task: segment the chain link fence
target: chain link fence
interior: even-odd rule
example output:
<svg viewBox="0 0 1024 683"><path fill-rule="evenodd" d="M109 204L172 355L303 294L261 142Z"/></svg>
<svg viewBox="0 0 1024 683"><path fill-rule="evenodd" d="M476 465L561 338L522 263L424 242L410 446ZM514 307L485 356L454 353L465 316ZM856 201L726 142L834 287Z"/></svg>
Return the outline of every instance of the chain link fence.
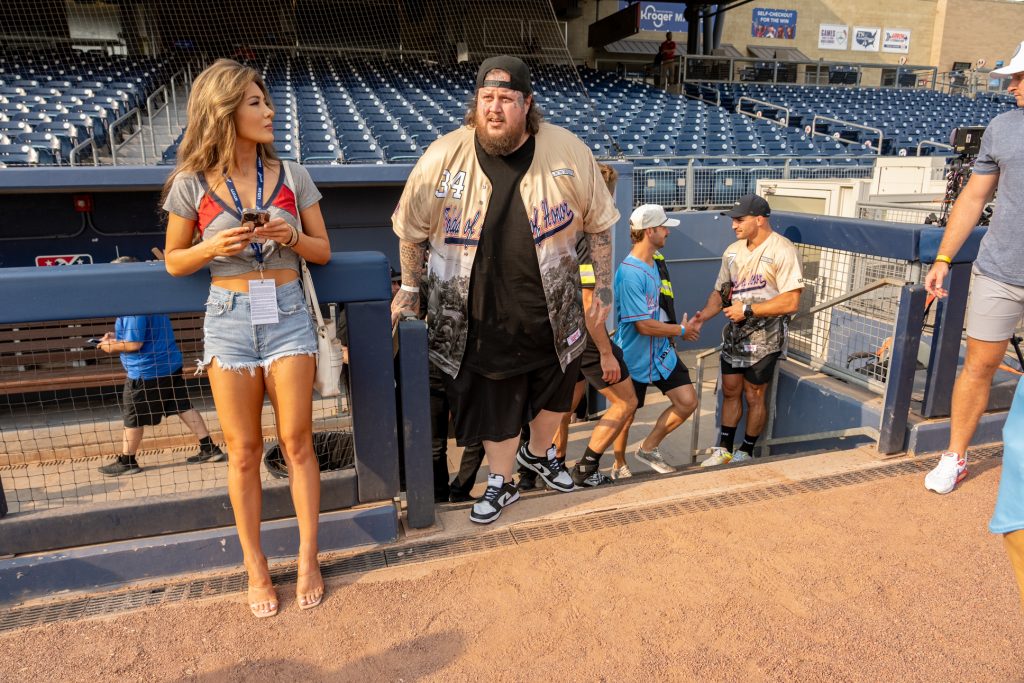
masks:
<svg viewBox="0 0 1024 683"><path fill-rule="evenodd" d="M634 206L645 204L659 204L670 210L704 210L730 206L741 196L754 192L758 179L854 179L871 178L875 157L849 157L772 159L748 157L694 157L662 159L631 159L635 165L633 179Z"/></svg>
<svg viewBox="0 0 1024 683"><path fill-rule="evenodd" d="M789 355L820 370L867 387L881 395L885 391L901 290L899 283L918 281L920 270L917 263L827 248L797 244L803 269L805 290L801 300L800 317L793 322L789 339ZM863 290L861 294L847 301L810 315L805 314L813 307L842 296Z"/></svg>

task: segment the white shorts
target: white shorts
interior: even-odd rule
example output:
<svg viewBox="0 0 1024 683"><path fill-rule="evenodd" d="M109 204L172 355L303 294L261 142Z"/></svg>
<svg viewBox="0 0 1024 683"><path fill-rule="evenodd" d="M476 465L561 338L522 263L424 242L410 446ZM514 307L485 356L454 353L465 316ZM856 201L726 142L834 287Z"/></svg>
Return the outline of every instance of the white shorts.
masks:
<svg viewBox="0 0 1024 683"><path fill-rule="evenodd" d="M1019 325L1024 314L1024 287L1004 283L974 271L966 318L966 332L969 337L980 341L991 342L1005 341L1010 339Z"/></svg>

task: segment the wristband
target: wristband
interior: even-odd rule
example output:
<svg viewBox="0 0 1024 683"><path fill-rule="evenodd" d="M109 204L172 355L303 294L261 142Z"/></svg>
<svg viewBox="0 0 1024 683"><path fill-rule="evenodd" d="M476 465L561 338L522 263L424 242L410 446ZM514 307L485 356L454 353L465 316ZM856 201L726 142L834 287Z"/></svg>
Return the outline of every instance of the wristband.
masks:
<svg viewBox="0 0 1024 683"><path fill-rule="evenodd" d="M948 264L946 265L951 265L952 262L950 257L945 255L940 254L935 257L935 262L942 262Z"/></svg>
<svg viewBox="0 0 1024 683"><path fill-rule="evenodd" d="M681 324L680 325L680 336L684 336L686 332L686 326Z"/></svg>
<svg viewBox="0 0 1024 683"><path fill-rule="evenodd" d="M420 288L415 286L410 286L403 283L400 287L401 290L412 293L419 293Z"/></svg>

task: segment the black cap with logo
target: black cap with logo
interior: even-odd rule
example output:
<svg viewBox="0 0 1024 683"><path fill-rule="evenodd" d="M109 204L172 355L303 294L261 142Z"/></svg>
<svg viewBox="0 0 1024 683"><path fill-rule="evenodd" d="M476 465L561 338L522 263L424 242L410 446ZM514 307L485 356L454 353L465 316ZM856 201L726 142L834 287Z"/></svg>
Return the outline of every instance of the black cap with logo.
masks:
<svg viewBox="0 0 1024 683"><path fill-rule="evenodd" d="M483 61L478 71L476 82L477 89L484 87L501 87L519 91L527 95L532 94L531 72L527 64L518 58L506 55L491 57ZM500 79L498 80L485 78L491 70L502 70L509 74L509 80Z"/></svg>
<svg viewBox="0 0 1024 683"><path fill-rule="evenodd" d="M748 216L769 216L771 212L770 206L766 200L755 194L748 194L739 198L730 210L720 212L721 215L733 218L742 218Z"/></svg>

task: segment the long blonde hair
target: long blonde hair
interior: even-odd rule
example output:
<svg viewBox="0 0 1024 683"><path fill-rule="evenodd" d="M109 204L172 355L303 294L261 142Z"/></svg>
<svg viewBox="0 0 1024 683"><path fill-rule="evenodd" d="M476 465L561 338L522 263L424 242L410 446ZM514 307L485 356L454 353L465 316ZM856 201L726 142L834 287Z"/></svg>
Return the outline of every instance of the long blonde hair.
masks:
<svg viewBox="0 0 1024 683"><path fill-rule="evenodd" d="M236 140L234 115L244 98L245 92L250 83L255 83L261 90L269 105L273 107L266 85L257 70L229 59L219 59L198 75L193 82L187 108L187 127L178 148L176 167L167 180L164 190L165 195L178 175L182 173L202 174L209 171L227 174L234 159ZM272 145L260 143L257 147L257 154L264 160L279 160Z"/></svg>

